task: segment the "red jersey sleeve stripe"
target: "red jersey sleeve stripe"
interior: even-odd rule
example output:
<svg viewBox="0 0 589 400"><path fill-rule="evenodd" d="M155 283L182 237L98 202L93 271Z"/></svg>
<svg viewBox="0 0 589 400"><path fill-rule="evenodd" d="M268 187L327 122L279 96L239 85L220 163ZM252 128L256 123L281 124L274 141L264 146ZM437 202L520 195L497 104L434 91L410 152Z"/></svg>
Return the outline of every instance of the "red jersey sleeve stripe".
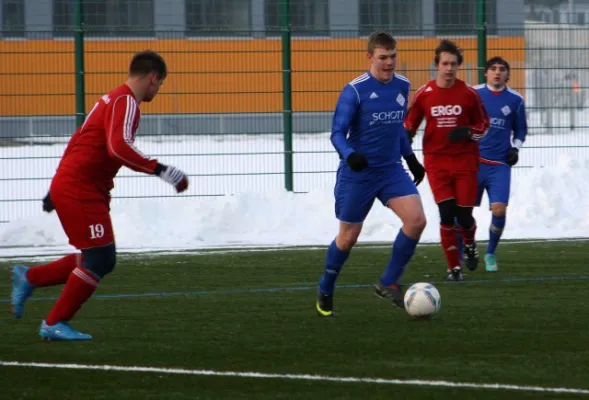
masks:
<svg viewBox="0 0 589 400"><path fill-rule="evenodd" d="M114 104L107 136L109 151L125 165L135 170L147 173L152 173L152 170L146 165L153 161L147 158L132 145L133 139L133 126L135 117L137 110L137 105L135 100L131 96L127 95L116 98ZM122 126L123 132L117 134L122 135L124 144L130 152L121 148L119 152L114 144L117 140L115 136L117 133L114 128L117 111L117 103L122 100L126 102L125 114ZM124 150L126 157L123 155L121 150Z"/></svg>
<svg viewBox="0 0 589 400"><path fill-rule="evenodd" d="M126 143L133 143L133 124L135 119L137 107L135 101L128 96L127 97L127 104L124 125L123 137Z"/></svg>

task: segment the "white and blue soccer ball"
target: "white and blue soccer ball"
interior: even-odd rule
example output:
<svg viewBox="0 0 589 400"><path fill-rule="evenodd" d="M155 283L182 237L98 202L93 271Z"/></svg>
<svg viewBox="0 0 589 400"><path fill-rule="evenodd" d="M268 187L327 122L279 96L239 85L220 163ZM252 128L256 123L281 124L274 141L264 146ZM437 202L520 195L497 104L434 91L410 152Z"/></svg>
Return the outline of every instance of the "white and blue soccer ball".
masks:
<svg viewBox="0 0 589 400"><path fill-rule="evenodd" d="M418 318L427 318L432 316L440 310L441 304L441 297L435 286L429 283L420 282L412 285L406 292L404 298L405 309L410 316Z"/></svg>

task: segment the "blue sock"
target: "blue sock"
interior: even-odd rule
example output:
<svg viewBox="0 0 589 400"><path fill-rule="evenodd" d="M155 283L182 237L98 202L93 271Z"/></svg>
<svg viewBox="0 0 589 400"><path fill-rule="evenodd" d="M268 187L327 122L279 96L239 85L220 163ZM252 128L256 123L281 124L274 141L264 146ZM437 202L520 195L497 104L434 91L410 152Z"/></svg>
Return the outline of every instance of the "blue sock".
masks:
<svg viewBox="0 0 589 400"><path fill-rule="evenodd" d="M502 234L504 228L506 223L506 216L499 217L492 214L492 219L491 224L489 230L489 242L487 252L487 254L495 254L495 252Z"/></svg>
<svg viewBox="0 0 589 400"><path fill-rule="evenodd" d="M410 238L401 230L400 230L394 242L393 247L392 255L380 280L380 284L388 286L396 284L402 275L406 266L413 256L418 240Z"/></svg>
<svg viewBox="0 0 589 400"><path fill-rule="evenodd" d="M342 267L350 253L342 251L336 245L335 239L331 243L327 251L325 266L325 271L319 283L320 291L325 294L333 294L335 287L335 283Z"/></svg>

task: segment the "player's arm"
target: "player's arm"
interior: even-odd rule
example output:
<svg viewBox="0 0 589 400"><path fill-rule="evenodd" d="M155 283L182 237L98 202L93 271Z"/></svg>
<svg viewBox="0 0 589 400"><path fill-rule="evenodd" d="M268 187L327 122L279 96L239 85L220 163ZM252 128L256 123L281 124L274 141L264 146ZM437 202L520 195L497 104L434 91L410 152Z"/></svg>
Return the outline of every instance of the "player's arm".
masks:
<svg viewBox="0 0 589 400"><path fill-rule="evenodd" d="M519 150L523 144L525 140L527 132L527 118L525 108L524 100L522 99L519 106L514 114L514 120L513 129L514 133L513 142L513 146L508 150L506 158L506 162L510 167L518 163L519 157Z"/></svg>
<svg viewBox="0 0 589 400"><path fill-rule="evenodd" d="M449 138L452 142L456 142L464 140L472 140L477 142L485 136L490 125L490 119L482 100L475 89L469 87L468 89L471 94L471 107L468 108L468 116L469 124L466 126L458 126L448 133Z"/></svg>
<svg viewBox="0 0 589 400"><path fill-rule="evenodd" d="M161 164L157 159L152 159L142 154L134 145L134 133L133 129L135 118L139 110L136 101L130 96L121 96L115 100L110 117L106 124L106 133L107 149L110 156L117 159L123 165L135 171L150 174L156 175L168 183L174 186L178 192L184 191L188 185L187 178L183 172L174 167Z"/></svg>
<svg viewBox="0 0 589 400"><path fill-rule="evenodd" d="M419 185L425 176L425 170L422 164L418 160L413 151L411 144L411 140L409 136L406 132L401 132L400 139L400 146L401 154L405 160L409 169L413 176L415 185ZM410 86L408 86L405 95L408 100L410 90ZM406 116L408 111L407 104L408 102L406 102L404 110Z"/></svg>
<svg viewBox="0 0 589 400"><path fill-rule="evenodd" d="M518 108L515 113L514 128L514 147L519 149L525 141L528 129L527 120L526 110L523 98Z"/></svg>
<svg viewBox="0 0 589 400"><path fill-rule="evenodd" d="M121 96L114 101L111 118L107 121L106 132L107 148L110 156L118 160L123 165L135 171L149 174L153 174L158 163L157 159L151 159L142 154L134 145L134 135L133 128L135 117L139 111L136 101L130 96Z"/></svg>
<svg viewBox="0 0 589 400"><path fill-rule="evenodd" d="M490 119L487 111L481 98L475 89L469 88L469 89L473 94L473 106L470 110L471 124L469 127L472 133L471 140L478 141L484 137L488 130L490 126Z"/></svg>
<svg viewBox="0 0 589 400"><path fill-rule="evenodd" d="M418 160L412 149L410 142L409 136L405 132L401 132L401 153L407 164L407 165L413 176L415 185L419 185L425 177L425 169L421 163Z"/></svg>
<svg viewBox="0 0 589 400"><path fill-rule="evenodd" d="M423 98L423 94L426 86L424 86L417 90L411 103L406 114L404 122L404 127L411 140L415 135L425 116L422 103Z"/></svg>
<svg viewBox="0 0 589 400"><path fill-rule="evenodd" d="M347 134L354 119L358 111L360 102L359 94L354 87L348 84L342 91L338 99L333 118L332 130L330 138L331 142L339 154L341 158L347 162L351 169L358 171L362 170L368 166L368 162L365 156L356 152L349 143L347 139Z"/></svg>

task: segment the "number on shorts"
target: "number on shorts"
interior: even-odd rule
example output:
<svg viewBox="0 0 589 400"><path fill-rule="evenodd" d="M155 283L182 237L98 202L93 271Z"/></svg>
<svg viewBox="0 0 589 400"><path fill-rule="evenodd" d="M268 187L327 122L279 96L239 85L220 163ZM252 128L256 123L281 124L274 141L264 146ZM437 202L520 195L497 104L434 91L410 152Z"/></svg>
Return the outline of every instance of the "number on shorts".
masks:
<svg viewBox="0 0 589 400"><path fill-rule="evenodd" d="M89 226L91 236L90 237L91 239L102 238L104 235L104 228L102 224L97 224L93 225Z"/></svg>

